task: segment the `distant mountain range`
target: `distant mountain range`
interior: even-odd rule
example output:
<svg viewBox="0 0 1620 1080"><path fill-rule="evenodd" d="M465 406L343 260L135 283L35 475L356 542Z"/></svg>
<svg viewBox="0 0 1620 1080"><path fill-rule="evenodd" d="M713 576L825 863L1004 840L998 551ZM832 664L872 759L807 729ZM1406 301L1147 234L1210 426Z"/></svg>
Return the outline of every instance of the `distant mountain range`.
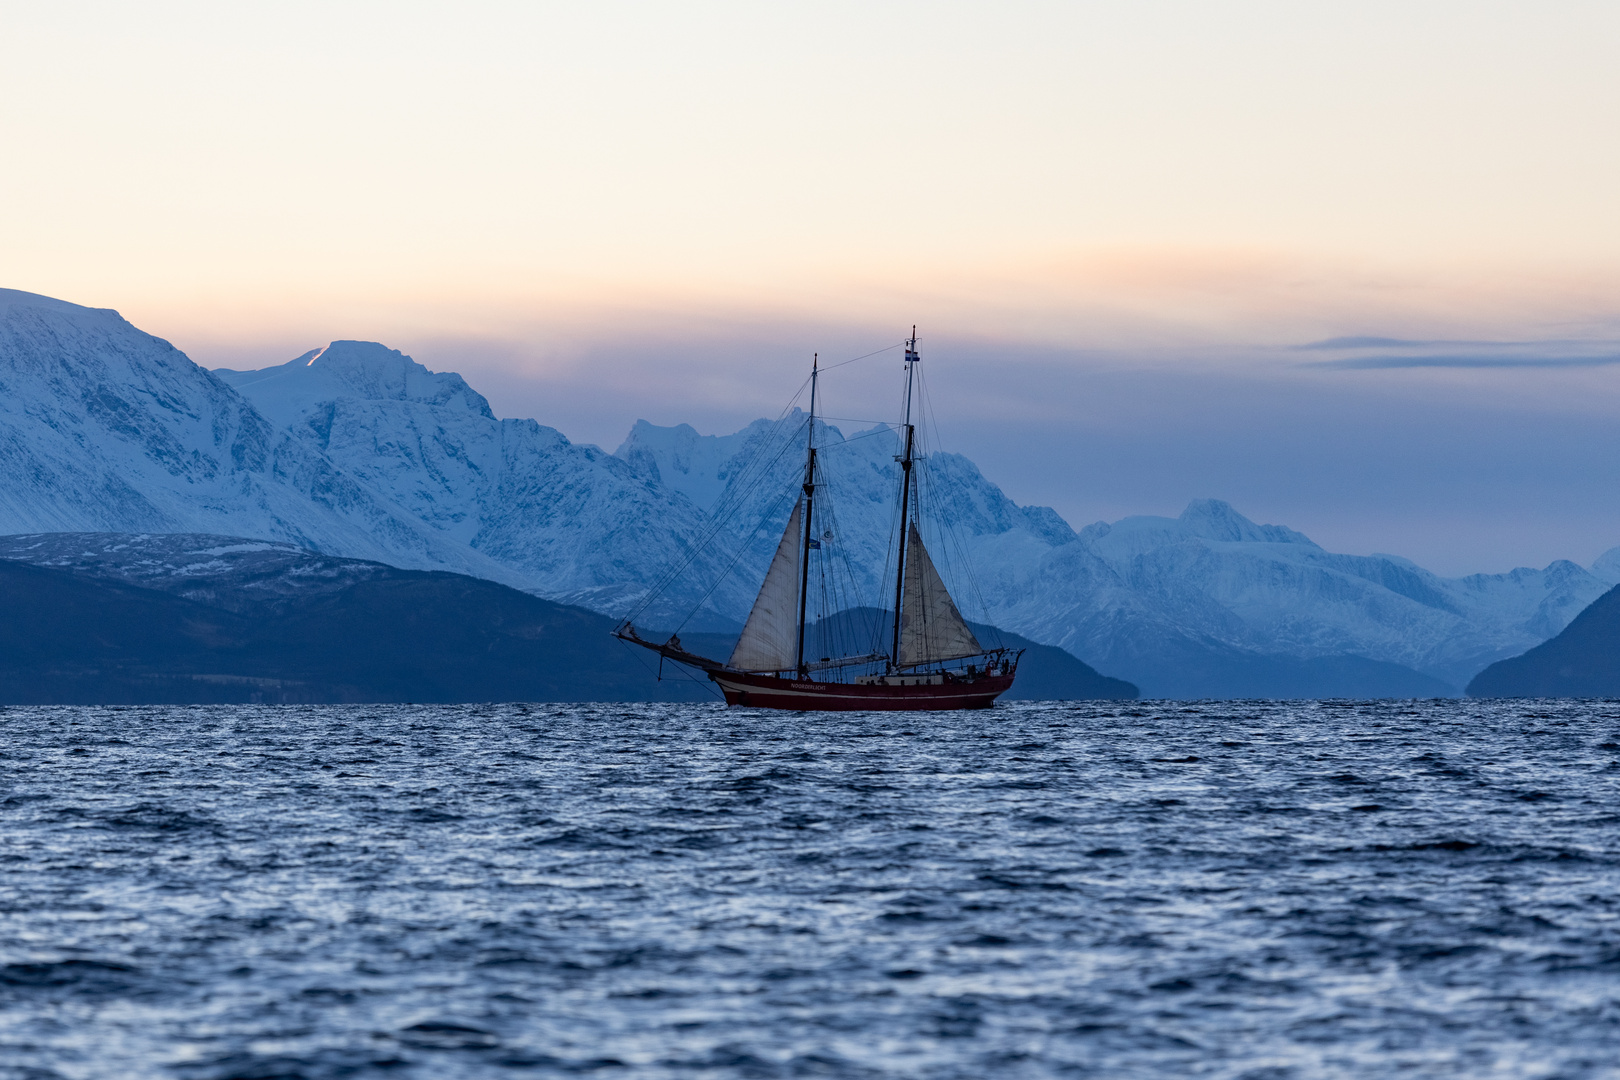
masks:
<svg viewBox="0 0 1620 1080"><path fill-rule="evenodd" d="M433 372L381 344L340 341L260 372L208 371L110 311L0 290L0 532L206 533L275 541L333 556L485 578L545 599L620 617L676 562L691 561L686 576L639 619L644 626L671 628L695 609L689 630L723 634L738 628L787 513L798 458L787 442L803 417L758 422L725 437L639 423L612 455L531 420L500 420L460 375ZM1017 506L965 457L935 450L923 470L936 512L930 546L970 616L1071 653L1104 672L1131 680L1148 696L1413 696L1454 693L1482 668L1553 636L1620 578L1620 548L1586 569L1569 562L1503 574L1444 579L1396 556L1337 556L1284 526L1256 525L1222 501L1197 500L1178 519L1142 517L1075 530L1050 508ZM891 538L894 436L886 427L848 434L828 425L819 434L836 512L831 543L880 556ZM851 561L866 568L855 599L873 604L882 558Z"/></svg>

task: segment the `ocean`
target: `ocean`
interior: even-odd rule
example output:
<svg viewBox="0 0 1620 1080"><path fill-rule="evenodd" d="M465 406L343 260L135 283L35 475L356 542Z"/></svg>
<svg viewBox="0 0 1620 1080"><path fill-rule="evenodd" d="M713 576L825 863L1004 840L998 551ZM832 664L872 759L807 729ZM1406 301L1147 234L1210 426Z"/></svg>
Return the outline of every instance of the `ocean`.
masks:
<svg viewBox="0 0 1620 1080"><path fill-rule="evenodd" d="M0 708L0 1078L7 1080L580 1076L630 1078L1611 1077L1620 1065L1620 702L1409 702L1021 703L962 714L784 714L700 705Z"/></svg>

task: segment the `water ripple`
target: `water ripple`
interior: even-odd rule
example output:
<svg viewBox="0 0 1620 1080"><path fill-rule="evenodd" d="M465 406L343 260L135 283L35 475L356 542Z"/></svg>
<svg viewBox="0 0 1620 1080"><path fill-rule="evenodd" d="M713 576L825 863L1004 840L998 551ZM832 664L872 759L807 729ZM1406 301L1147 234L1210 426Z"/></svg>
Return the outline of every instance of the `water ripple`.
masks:
<svg viewBox="0 0 1620 1080"><path fill-rule="evenodd" d="M676 1077L1609 1077L1620 1047L1620 703L1016 704L984 714L799 716L695 706L0 708L0 1080L563 1076Z"/></svg>

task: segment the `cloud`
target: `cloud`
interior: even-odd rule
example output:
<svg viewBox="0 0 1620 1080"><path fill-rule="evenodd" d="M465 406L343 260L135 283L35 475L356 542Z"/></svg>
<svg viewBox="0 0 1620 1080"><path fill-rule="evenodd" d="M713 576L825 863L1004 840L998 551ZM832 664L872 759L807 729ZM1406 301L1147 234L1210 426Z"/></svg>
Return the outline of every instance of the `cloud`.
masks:
<svg viewBox="0 0 1620 1080"><path fill-rule="evenodd" d="M1347 358L1321 362L1312 366L1343 369L1443 368L1540 368L1585 367L1620 364L1620 354L1592 356L1499 356L1456 354L1412 354Z"/></svg>
<svg viewBox="0 0 1620 1080"><path fill-rule="evenodd" d="M1370 336L1344 336L1305 344L1295 347L1301 350L1325 350L1394 347L1414 347L1432 343L1415 340Z"/></svg>
<svg viewBox="0 0 1620 1080"><path fill-rule="evenodd" d="M1308 363L1310 367L1354 370L1420 368L1583 368L1620 364L1620 343L1604 340L1483 341L1479 340L1415 340L1368 336L1343 336L1296 346L1301 351L1338 352L1344 355Z"/></svg>

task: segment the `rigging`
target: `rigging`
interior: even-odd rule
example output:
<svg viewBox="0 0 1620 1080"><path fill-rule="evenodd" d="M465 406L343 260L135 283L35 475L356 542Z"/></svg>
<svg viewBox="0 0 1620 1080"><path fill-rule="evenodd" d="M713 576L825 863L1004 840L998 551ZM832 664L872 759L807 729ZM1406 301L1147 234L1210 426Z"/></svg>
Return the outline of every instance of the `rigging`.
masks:
<svg viewBox="0 0 1620 1080"><path fill-rule="evenodd" d="M799 709L924 709L989 707L1012 684L1021 652L1000 647L984 648L963 618L924 543L921 530L924 484L913 405L920 388L916 327L905 342L903 420L893 428L900 437L898 500L890 542L878 586L884 588L892 565L894 601L886 648L877 647L881 618L864 650L839 643L871 608L850 604L831 569L840 561L850 571L849 546L836 542L836 515L826 498L831 475L823 475L817 432L821 374L851 361L824 368L814 354L811 371L794 400L809 389L799 490L741 632L727 661L714 660L686 648L675 633L662 643L643 639L628 617L615 632L621 639L702 671L721 688L728 703ZM748 500L760 494L791 444L770 453L770 430L760 432L757 453L729 482L704 535L707 540ZM811 575L814 558L821 611L816 627L823 657L809 654ZM635 618L699 557L694 550L636 607ZM849 443L891 427L884 425L843 442ZM726 563L722 578L739 562L740 551ZM719 586L717 581L703 592L700 607ZM948 529L943 554L958 540ZM755 532L749 535L762 541L772 534ZM794 410L791 403L774 428Z"/></svg>

